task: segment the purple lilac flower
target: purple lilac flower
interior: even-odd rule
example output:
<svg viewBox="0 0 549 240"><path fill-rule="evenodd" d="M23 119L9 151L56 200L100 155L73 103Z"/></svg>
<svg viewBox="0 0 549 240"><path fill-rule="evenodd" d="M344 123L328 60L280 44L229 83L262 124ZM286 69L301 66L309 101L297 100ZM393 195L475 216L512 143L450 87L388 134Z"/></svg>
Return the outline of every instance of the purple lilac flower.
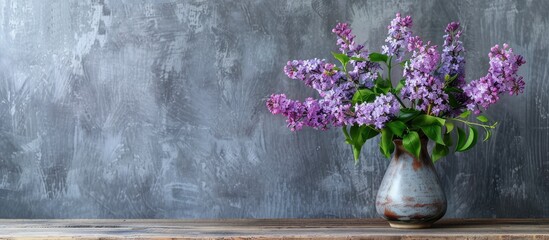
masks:
<svg viewBox="0 0 549 240"><path fill-rule="evenodd" d="M301 102L293 100L287 98L285 94L272 94L266 103L268 110L273 114L280 114L286 117L287 119L286 121L291 131L295 131L300 130L303 126L303 117L305 113L305 108Z"/></svg>
<svg viewBox="0 0 549 240"><path fill-rule="evenodd" d="M340 46L339 50L343 53L352 52L363 49L363 45L356 45L354 41L354 39L356 36L352 34L352 31L348 23L338 23L334 29L332 29L332 32L336 34L338 38L336 43Z"/></svg>
<svg viewBox="0 0 549 240"><path fill-rule="evenodd" d="M356 123L360 125L372 125L378 129L382 129L385 123L389 121L397 115L400 109L399 103L395 97L391 94L377 96L373 103L368 103L356 104L355 109L356 119Z"/></svg>
<svg viewBox="0 0 549 240"><path fill-rule="evenodd" d="M359 85L368 88L374 87L374 80L378 77L379 73L382 69L378 63L367 61L357 61L351 60L348 65L352 67L352 69L349 73L349 75L353 81L358 83Z"/></svg>
<svg viewBox="0 0 549 240"><path fill-rule="evenodd" d="M500 94L507 92L511 95L516 95L523 92L525 83L522 77L517 75L519 67L525 63L524 58L520 55L514 54L512 49L505 43L501 49L498 44L491 48L489 55L490 61L490 67L487 75L477 80L472 81L463 88L465 93L470 99L467 105L468 109L473 110L476 114L480 113L480 107L486 108L490 105L497 102Z"/></svg>
<svg viewBox="0 0 549 240"><path fill-rule="evenodd" d="M337 43L340 47L340 51L346 54L350 57L362 58L366 61L360 61L350 60L347 67L349 70L349 74L350 80L363 86L369 88L373 86L373 82L377 77L381 68L381 67L378 63L367 61L368 55L367 49L362 45L355 43L354 39L356 36L352 34L352 31L348 23L338 23L332 31L338 36Z"/></svg>
<svg viewBox="0 0 549 240"><path fill-rule="evenodd" d="M462 55L465 51L462 43L459 39L463 31L459 30L460 24L457 22L451 22L447 27L445 31L447 35L444 35L445 40L443 46L443 50L441 56L442 64L439 71L442 76L448 75L453 76L457 75L456 79L451 83L451 86L458 87L462 87L466 84L465 79L465 73L464 69L465 65L465 60Z"/></svg>
<svg viewBox="0 0 549 240"><path fill-rule="evenodd" d="M322 97L327 108L331 110L331 114L333 115L333 125L336 126L350 125L354 124L354 118L351 113L351 108L352 106L350 102L356 90L354 83L350 82L344 82L338 86L328 91L321 93L321 97Z"/></svg>
<svg viewBox="0 0 549 240"><path fill-rule="evenodd" d="M302 129L303 126L308 126L317 129L325 130L333 121L333 117L331 114L331 110L326 101L322 99L318 100L319 99L308 98L302 103L296 100L289 99L283 94L273 94L266 102L267 107L272 114L280 114L286 117L288 125L291 131L296 131Z"/></svg>
<svg viewBox="0 0 549 240"><path fill-rule="evenodd" d="M267 107L272 114L280 114L287 118L288 127L293 131L301 130L303 126L308 126L315 129L326 130L330 125L337 126L350 125L354 124L354 118L352 113L350 100L356 90L354 84L350 82L346 82L330 90L321 93L321 99L308 98L303 102L289 99L283 94L272 94L266 103Z"/></svg>
<svg viewBox="0 0 549 240"><path fill-rule="evenodd" d="M422 41L417 36L409 40L408 49L413 52L410 62L406 62L404 69L405 85L401 91L403 98L407 98L412 102L416 103L416 109L423 111L436 116L441 114L449 109L448 102L448 95L443 91L444 85L444 79L438 77L433 74L437 67L440 57L439 53L436 50L436 46L429 46L430 42L424 45Z"/></svg>
<svg viewBox="0 0 549 240"><path fill-rule="evenodd" d="M382 69L379 63L373 62L367 60L361 61L350 60L347 66L349 76L351 81L357 84L362 87L370 88L374 86L374 82L380 73ZM366 59L368 55L366 51L358 53L351 57L356 57Z"/></svg>
<svg viewBox="0 0 549 240"><path fill-rule="evenodd" d="M322 99L307 98L303 104L305 107L306 116L304 122L306 125L315 129L326 130L333 121L333 117L331 114L331 110L327 102Z"/></svg>
<svg viewBox="0 0 549 240"><path fill-rule="evenodd" d="M281 114L287 117L288 126L292 131L299 130L304 126L325 130L331 125L335 126L350 125L354 124L354 119L351 108L352 106L350 102L356 90L356 86L354 82L342 79L343 73L335 69L335 65L318 59L313 59L309 60L299 60L289 61L284 70L287 76L293 79L297 79L302 81L307 85L315 89L319 92L321 99L308 98L302 103L298 101L287 99L285 95L272 95L267 102L267 106L272 114Z"/></svg>
<svg viewBox="0 0 549 240"><path fill-rule="evenodd" d="M391 23L388 27L388 36L385 41L387 44L382 47L383 53L390 56L395 56L399 62L404 55L404 48L408 45L408 40L412 35L411 29L412 25L412 21L411 16L401 17L400 13L397 13L395 18L391 21Z"/></svg>
<svg viewBox="0 0 549 240"><path fill-rule="evenodd" d="M406 64L407 70L411 70L425 74L431 74L436 68L440 59L440 54L436 50L437 46L430 46L431 43L423 44L423 41L419 37L411 38L408 47L413 53L409 63ZM409 72L405 70L404 75Z"/></svg>
<svg viewBox="0 0 549 240"><path fill-rule="evenodd" d="M443 78L447 76L456 78L452 81L447 86L461 89L466 85L465 74L465 63L464 54L465 50L462 43L459 39L462 33L459 29L460 25L459 22L452 22L446 26L445 32L443 48L441 56L441 65L438 71L439 76ZM460 106L464 104L469 100L466 94L462 92L451 92L450 93ZM462 113L464 108L459 107L457 108L452 108L447 115L451 116L456 116Z"/></svg>
<svg viewBox="0 0 549 240"><path fill-rule="evenodd" d="M318 59L313 59L309 60L299 60L289 61L284 70L287 76L293 79L297 79L303 81L306 85L315 89L319 92L322 99L318 100L318 104L310 99L303 103L306 106L303 111L308 117L303 117L301 123L305 125L318 129L326 129L327 125L325 119L331 124L335 126L350 125L353 121L350 100L356 90L355 83L341 79L343 74L335 69L335 65ZM317 118L312 117L320 114L330 114L330 116L320 116ZM318 106L322 106L322 111L320 111ZM292 117L289 122L295 122ZM293 126L296 124L289 124L289 127Z"/></svg>
<svg viewBox="0 0 549 240"><path fill-rule="evenodd" d="M364 45L358 44L355 43L354 38L357 37L353 34L349 24L347 23L338 23L335 28L331 31L337 35L337 40L336 44L340 47L339 49L341 53L346 53L349 57L353 57L368 58L368 52Z"/></svg>
<svg viewBox="0 0 549 240"><path fill-rule="evenodd" d="M306 85L315 89L320 92L331 89L336 82L341 78L342 74L334 69L335 65L331 63L327 63L324 59L320 60L315 58L316 59L304 60L298 60L288 61L287 65L283 68L285 73L289 78L303 81Z"/></svg>

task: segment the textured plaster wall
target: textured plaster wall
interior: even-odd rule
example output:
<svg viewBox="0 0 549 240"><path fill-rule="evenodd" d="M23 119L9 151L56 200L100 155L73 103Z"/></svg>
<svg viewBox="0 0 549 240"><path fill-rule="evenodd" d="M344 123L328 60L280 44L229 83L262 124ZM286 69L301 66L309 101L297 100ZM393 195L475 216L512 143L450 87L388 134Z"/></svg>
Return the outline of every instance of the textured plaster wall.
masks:
<svg viewBox="0 0 549 240"><path fill-rule="evenodd" d="M322 132L307 129L296 134L287 130L283 119L269 114L264 105L264 98L274 92L284 92L296 99L316 94L300 83L286 78L281 70L287 60L299 58L330 58L330 51L337 50L331 28L339 21L351 22L359 40L373 51L379 51L385 37L386 26L397 11L414 16L416 34L441 45L444 26L451 21L461 21L465 29L463 41L468 51L468 79L483 77L488 68L487 53L493 44L507 42L529 62L521 71L527 83L525 93L517 97L506 97L486 114L500 123L490 142L480 144L472 151L449 156L437 165L449 202L447 217L549 217L549 58L549 1L317 1L241 0L237 1L115 0L0 0L0 218L188 218L375 217L374 199L388 161L379 154L376 140L365 144L360 165L353 165L351 149L344 142L339 128Z"/></svg>

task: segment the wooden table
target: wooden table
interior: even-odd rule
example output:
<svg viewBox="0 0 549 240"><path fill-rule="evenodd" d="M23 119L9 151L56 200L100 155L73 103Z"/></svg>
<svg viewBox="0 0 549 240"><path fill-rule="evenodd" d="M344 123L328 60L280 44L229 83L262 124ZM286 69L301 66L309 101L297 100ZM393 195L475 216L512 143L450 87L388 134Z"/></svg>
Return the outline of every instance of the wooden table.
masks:
<svg viewBox="0 0 549 240"><path fill-rule="evenodd" d="M13 239L106 239L129 238L152 239L434 239L516 239L549 239L549 219L444 219L436 223L431 229L411 230L390 229L388 224L380 219L269 219L191 220L91 220L72 219L68 220L0 220L0 239L8 238Z"/></svg>

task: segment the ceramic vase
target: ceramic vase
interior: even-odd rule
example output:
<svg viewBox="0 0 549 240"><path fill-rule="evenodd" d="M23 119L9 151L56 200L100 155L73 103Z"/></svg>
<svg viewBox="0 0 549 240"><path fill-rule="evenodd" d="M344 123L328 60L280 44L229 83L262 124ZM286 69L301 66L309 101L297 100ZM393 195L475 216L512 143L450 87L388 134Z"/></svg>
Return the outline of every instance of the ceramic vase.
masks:
<svg viewBox="0 0 549 240"><path fill-rule="evenodd" d="M427 150L428 138L421 138L421 146L420 157L417 158L403 147L402 140L398 139L393 141L395 146L395 150L393 156L385 174L379 189L376 200L376 209L378 214L389 222L390 226L394 228L428 228L436 221L443 217L446 211L447 205L446 198L435 169Z"/></svg>

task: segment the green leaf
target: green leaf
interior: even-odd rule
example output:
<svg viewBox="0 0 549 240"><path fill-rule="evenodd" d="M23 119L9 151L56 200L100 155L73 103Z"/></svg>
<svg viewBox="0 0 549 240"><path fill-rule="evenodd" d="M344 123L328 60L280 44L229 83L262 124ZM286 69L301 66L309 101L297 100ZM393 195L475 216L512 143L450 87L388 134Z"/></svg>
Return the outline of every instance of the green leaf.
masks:
<svg viewBox="0 0 549 240"><path fill-rule="evenodd" d="M383 154L388 158L390 158L391 155L394 150L394 145L392 141L393 139L393 133L387 128L383 128L381 131L381 136L380 147L382 151Z"/></svg>
<svg viewBox="0 0 549 240"><path fill-rule="evenodd" d="M360 89L354 93L351 103L354 105L357 103L369 102L373 102L375 99L377 95L371 90L369 89Z"/></svg>
<svg viewBox="0 0 549 240"><path fill-rule="evenodd" d="M479 121L484 123L488 122L488 118L484 116L480 115L478 117L477 115L477 120L479 120Z"/></svg>
<svg viewBox="0 0 549 240"><path fill-rule="evenodd" d="M410 131L403 139L403 145L405 149L411 153L417 158L419 158L421 147L421 142L418 133L414 131Z"/></svg>
<svg viewBox="0 0 549 240"><path fill-rule="evenodd" d="M353 143L351 138L347 130L347 126L343 125L345 126L342 126L342 130L344 134L345 138L345 142L348 144L352 145Z"/></svg>
<svg viewBox="0 0 549 240"><path fill-rule="evenodd" d="M455 92L456 93L462 93L463 91L462 89L454 87L447 87L443 90L447 93Z"/></svg>
<svg viewBox="0 0 549 240"><path fill-rule="evenodd" d="M429 125L427 126L422 126L421 128L424 134L430 139L441 145L445 145L445 144L442 137L442 127L438 125Z"/></svg>
<svg viewBox="0 0 549 240"><path fill-rule="evenodd" d="M375 81L376 92L379 93L387 94L391 88L392 87L391 82L385 79L383 79L380 75Z"/></svg>
<svg viewBox="0 0 549 240"><path fill-rule="evenodd" d="M486 141L491 137L492 133L490 129L486 128L484 128L486 133L485 134L485 139L484 137L483 141Z"/></svg>
<svg viewBox="0 0 549 240"><path fill-rule="evenodd" d="M358 147L354 145L352 145L353 154L355 162L355 165L359 163L360 154L361 150L361 147Z"/></svg>
<svg viewBox="0 0 549 240"><path fill-rule="evenodd" d="M419 127L423 126L436 125L442 126L445 125L446 120L445 119L429 115L423 114L418 116L412 120L412 124Z"/></svg>
<svg viewBox="0 0 549 240"><path fill-rule="evenodd" d="M459 146L456 149L456 151L460 152L469 150L470 149L476 144L477 138L477 130L473 127L469 126L469 133L467 138L464 142L462 146L457 145Z"/></svg>
<svg viewBox="0 0 549 240"><path fill-rule="evenodd" d="M452 122L446 121L445 125L446 129L446 133L448 133L452 132L452 131L454 128L454 124Z"/></svg>
<svg viewBox="0 0 549 240"><path fill-rule="evenodd" d="M400 137L402 137L404 132L404 130L408 127L401 121L396 120L394 121L388 122L386 125L394 134Z"/></svg>
<svg viewBox="0 0 549 240"><path fill-rule="evenodd" d="M350 60L357 61L357 62L361 62L366 61L366 59L359 57L351 57Z"/></svg>
<svg viewBox="0 0 549 240"><path fill-rule="evenodd" d="M420 114L420 111L418 111L414 109L401 109L399 113L398 119L403 122L407 122L414 118L415 117Z"/></svg>
<svg viewBox="0 0 549 240"><path fill-rule="evenodd" d="M345 68L350 59L351 58L347 55L342 53L338 53L332 52L332 54L334 57L335 58L340 61L340 62L344 68Z"/></svg>
<svg viewBox="0 0 549 240"><path fill-rule="evenodd" d="M372 138L378 135L380 131L378 131L373 128L369 126L364 125L360 126L356 125L352 125L350 129L350 136L354 145L360 145L364 144L367 140Z"/></svg>
<svg viewBox="0 0 549 240"><path fill-rule="evenodd" d="M452 146L453 144L451 133L445 133L443 139L445 144L444 145L448 147Z"/></svg>
<svg viewBox="0 0 549 240"><path fill-rule="evenodd" d="M367 140L372 138L379 134L379 132L373 128L365 125L362 126L354 125L350 127L350 133L349 135L351 139L349 141L352 146L355 163L356 164L358 163L359 157L361 150L362 147Z"/></svg>
<svg viewBox="0 0 549 240"><path fill-rule="evenodd" d="M449 76L448 73L445 77L446 85L448 85L454 81L457 77L458 75L456 74L452 76Z"/></svg>
<svg viewBox="0 0 549 240"><path fill-rule="evenodd" d="M362 137L360 126L356 125L352 125L350 129L350 134L352 141L352 147L355 164L358 164L361 149L365 141Z"/></svg>
<svg viewBox="0 0 549 240"><path fill-rule="evenodd" d="M464 130L463 130L459 127L457 127L457 133L458 131L457 139L456 152L458 149L462 149L465 144L466 140L466 136L467 136Z"/></svg>
<svg viewBox="0 0 549 240"><path fill-rule="evenodd" d="M388 56L384 54L373 52L369 54L369 60L373 62L384 62L386 63L388 59Z"/></svg>
<svg viewBox="0 0 549 240"><path fill-rule="evenodd" d="M401 90L405 85L405 79L401 79L397 85L395 89L395 93L398 94L399 94Z"/></svg>
<svg viewBox="0 0 549 240"><path fill-rule="evenodd" d="M464 119L468 117L469 117L469 116L472 112L470 110L466 110L468 111L465 111L459 115L459 117Z"/></svg>
<svg viewBox="0 0 549 240"><path fill-rule="evenodd" d="M467 147L463 150L465 151L469 150L475 146L477 142L478 134L477 129L473 127L470 126L469 129L469 136L465 146Z"/></svg>
<svg viewBox="0 0 549 240"><path fill-rule="evenodd" d="M356 125L352 125L350 129L350 135L352 139L353 145L359 145L361 146L364 142L364 140L363 140L360 128L360 126Z"/></svg>
<svg viewBox="0 0 549 240"><path fill-rule="evenodd" d="M455 108L457 108L461 106L461 105L454 95L452 94L448 94L448 99L450 107Z"/></svg>
<svg viewBox="0 0 549 240"><path fill-rule="evenodd" d="M444 157L449 154L449 148L446 146L438 144L435 144L432 151L432 161L435 162L441 158Z"/></svg>
<svg viewBox="0 0 549 240"><path fill-rule="evenodd" d="M373 128L369 126L364 126L366 125L362 126L361 127L361 132L363 140L366 141L378 135L379 133L379 131L378 131Z"/></svg>

